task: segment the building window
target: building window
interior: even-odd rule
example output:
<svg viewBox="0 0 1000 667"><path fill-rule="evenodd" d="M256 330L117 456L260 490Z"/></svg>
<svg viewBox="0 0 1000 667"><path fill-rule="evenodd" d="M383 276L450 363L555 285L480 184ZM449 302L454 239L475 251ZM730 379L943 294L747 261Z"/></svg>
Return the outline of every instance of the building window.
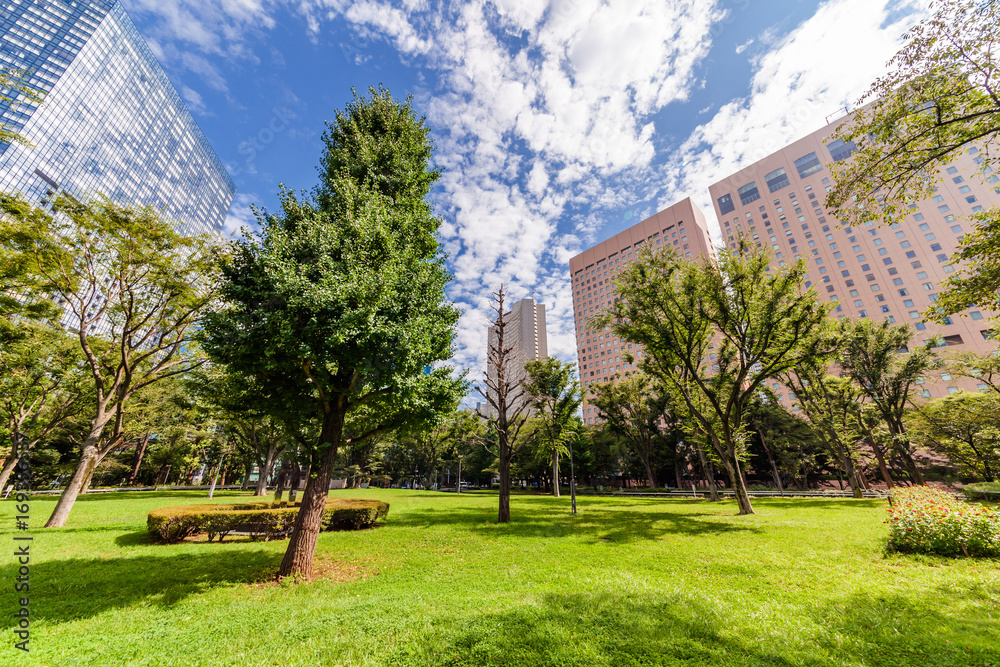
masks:
<svg viewBox="0 0 1000 667"><path fill-rule="evenodd" d="M746 205L760 198L759 192L754 181L739 188L738 193L742 204Z"/></svg>
<svg viewBox="0 0 1000 667"><path fill-rule="evenodd" d="M790 181L784 168L780 168L767 174L765 178L767 184L770 192L775 192L789 185Z"/></svg>
<svg viewBox="0 0 1000 667"><path fill-rule="evenodd" d="M836 162L842 161L850 157L856 149L855 145L852 141L845 142L839 139L831 141L828 145L828 148L832 158Z"/></svg>
<svg viewBox="0 0 1000 667"><path fill-rule="evenodd" d="M731 212L735 210L732 198L730 194L725 194L717 199L718 206L721 214L726 214Z"/></svg>
<svg viewBox="0 0 1000 667"><path fill-rule="evenodd" d="M813 152L800 158L795 160L795 165L800 178L804 178L809 175L817 172L821 170L822 166L815 152Z"/></svg>

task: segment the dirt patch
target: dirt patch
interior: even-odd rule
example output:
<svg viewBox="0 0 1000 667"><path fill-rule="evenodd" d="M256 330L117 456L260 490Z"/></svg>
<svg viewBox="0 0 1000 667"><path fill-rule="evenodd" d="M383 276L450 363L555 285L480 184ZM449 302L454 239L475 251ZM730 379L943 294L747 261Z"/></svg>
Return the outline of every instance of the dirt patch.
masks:
<svg viewBox="0 0 1000 667"><path fill-rule="evenodd" d="M359 562L351 562L339 561L333 558L317 555L313 565L312 576L302 583L310 583L318 581L324 581L340 583L367 579L376 575L377 573L370 559ZM266 578L247 585L252 589L264 589L276 587L288 584L272 574Z"/></svg>

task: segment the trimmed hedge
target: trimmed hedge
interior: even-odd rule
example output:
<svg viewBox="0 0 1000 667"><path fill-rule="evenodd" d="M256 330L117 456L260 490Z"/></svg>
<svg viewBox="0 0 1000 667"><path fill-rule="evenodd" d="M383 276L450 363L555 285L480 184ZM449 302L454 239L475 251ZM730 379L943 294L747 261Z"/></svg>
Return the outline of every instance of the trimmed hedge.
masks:
<svg viewBox="0 0 1000 667"><path fill-rule="evenodd" d="M981 482L966 485L961 489L970 500L991 500L1000 499L1000 482Z"/></svg>
<svg viewBox="0 0 1000 667"><path fill-rule="evenodd" d="M248 532L252 540L263 538L267 540L286 537L292 530L300 505L283 501L275 503L267 502L215 505L196 505L160 508L150 512L147 519L147 529L154 541L166 543L177 543L192 535L206 532L211 543L217 535L220 542L233 531ZM354 530L369 527L388 514L389 505L381 500L339 499L328 499L323 515L322 530Z"/></svg>

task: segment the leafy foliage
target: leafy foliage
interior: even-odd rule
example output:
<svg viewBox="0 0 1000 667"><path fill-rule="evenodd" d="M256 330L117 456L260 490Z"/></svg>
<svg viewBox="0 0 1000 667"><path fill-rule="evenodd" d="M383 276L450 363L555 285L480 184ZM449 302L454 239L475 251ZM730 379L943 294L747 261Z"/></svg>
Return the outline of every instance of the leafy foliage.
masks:
<svg viewBox="0 0 1000 667"><path fill-rule="evenodd" d="M991 172L1000 162L1000 92L997 88L1000 66L996 53L1000 47L1000 4L992 0L934 0L934 14L911 29L905 36L907 42L889 63L889 73L875 81L859 102L869 102L835 133L834 140L854 143L856 150L850 159L832 166L835 183L826 200L827 208L849 226L870 220L892 223L902 221L908 207L933 196L944 175L943 170L965 150L982 148L976 160L983 166L979 178L997 183ZM931 316L939 320L975 305L997 310L1000 285L1000 212L996 208L973 215L974 231L964 237L954 260L963 262L962 269L945 283L947 288Z"/></svg>
<svg viewBox="0 0 1000 667"><path fill-rule="evenodd" d="M320 183L310 198L282 190L280 213L257 212L262 229L232 243L232 256L223 262L222 307L205 320L203 342L213 361L248 379L258 405L288 422L290 433L300 433L312 423L319 433L306 449L313 463L295 533L282 566L282 574L309 574L322 507L339 448L406 425L433 424L440 415L454 410L466 384L445 368L423 371L450 356L458 310L445 299L444 289L449 279L436 234L439 225L426 198L437 173L429 164L432 148L426 123L415 115L409 101L398 103L385 89L371 90L368 99L356 95L325 132Z"/></svg>
<svg viewBox="0 0 1000 667"><path fill-rule="evenodd" d="M721 251L716 261L687 262L670 251L648 253L618 276L616 289L621 298L594 322L599 327L608 324L623 338L644 347L639 366L654 378L676 402L684 404L697 429L703 432L733 480L741 514L753 513L740 470L740 460L745 458L747 409L765 381L786 372L816 352L826 313L813 291L804 289L805 266L802 262L772 273L767 253L741 242L739 249ZM709 345L717 358L710 364Z"/></svg>
<svg viewBox="0 0 1000 667"><path fill-rule="evenodd" d="M46 526L64 526L78 494L88 486L96 467L107 454L122 443L124 411L134 395L155 382L190 371L205 362L192 339L192 331L214 298L217 274L213 253L215 242L207 237L184 237L152 207L123 206L103 197L85 203L63 194L52 201L50 210L32 206L17 195L0 194L0 211L6 215L0 241L15 258L11 263L30 266L36 291L54 296L64 308L68 327L74 330L94 384L89 425L78 466ZM104 431L111 422L110 434Z"/></svg>
<svg viewBox="0 0 1000 667"><path fill-rule="evenodd" d="M1000 477L1000 393L961 392L928 402L909 412L906 421L913 439L929 449L944 455L965 469L966 473L993 482Z"/></svg>
<svg viewBox="0 0 1000 667"><path fill-rule="evenodd" d="M850 226L868 220L899 221L907 204L931 197L941 176L937 170L950 163L967 144L977 140L988 147L994 145L1000 128L1000 95L996 89L998 74L997 46L1000 41L1000 6L995 2L977 2L973 0L934 0L934 14L911 29L905 36L906 44L889 62L889 72L875 81L859 102L871 102L836 132L835 139L853 142L857 148L851 159L834 165L835 184L827 198L827 207Z"/></svg>
<svg viewBox="0 0 1000 667"><path fill-rule="evenodd" d="M43 93L30 86L26 82L28 71L4 68L0 72L0 90L10 91L6 93L0 93L0 102L6 103L9 108L16 108L21 106L41 104L43 100ZM30 141L9 128L0 126L0 143L6 144L17 143L31 147Z"/></svg>
<svg viewBox="0 0 1000 667"><path fill-rule="evenodd" d="M857 383L867 398L874 404L891 435L893 448L903 461L913 482L922 485L925 479L913 459L911 446L904 421L904 417L916 381L936 362L929 344L910 351L908 347L914 333L906 325L895 325L886 320L877 323L867 318L854 322L842 322L839 329L838 360L845 374Z"/></svg>

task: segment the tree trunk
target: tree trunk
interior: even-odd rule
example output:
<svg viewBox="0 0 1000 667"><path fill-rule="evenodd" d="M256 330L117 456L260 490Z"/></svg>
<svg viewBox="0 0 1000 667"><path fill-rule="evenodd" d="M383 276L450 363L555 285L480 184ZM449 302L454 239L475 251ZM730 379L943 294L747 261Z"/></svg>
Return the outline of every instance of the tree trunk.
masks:
<svg viewBox="0 0 1000 667"><path fill-rule="evenodd" d="M302 469L296 457L292 464L292 468L291 479L289 489L289 502L293 504L296 500L301 480Z"/></svg>
<svg viewBox="0 0 1000 667"><path fill-rule="evenodd" d="M704 451L701 447L696 446L699 455L699 459L709 487L710 497L710 501L719 501L720 499L715 479L714 467L710 461L708 461Z"/></svg>
<svg viewBox="0 0 1000 667"><path fill-rule="evenodd" d="M679 489L682 488L683 476L682 474L680 453L675 451L674 461L675 483L675 487Z"/></svg>
<svg viewBox="0 0 1000 667"><path fill-rule="evenodd" d="M137 443L136 450L133 461L133 466L127 482L128 487L134 485L136 479L152 433L147 432L141 440Z"/></svg>
<svg viewBox="0 0 1000 667"><path fill-rule="evenodd" d="M243 479L241 486L241 491L245 491L249 489L250 480L249 479L252 470L253 464L248 462L245 467Z"/></svg>
<svg viewBox="0 0 1000 667"><path fill-rule="evenodd" d="M910 444L903 425L901 422L888 422L887 425L892 435L892 447L898 454L911 479L912 483L916 485L924 485L925 481L910 453Z"/></svg>
<svg viewBox="0 0 1000 667"><path fill-rule="evenodd" d="M278 577L299 576L308 578L311 574L318 535L322 526L322 520L329 491L330 481L340 443L342 438L346 406L337 405L335 409L326 415L321 432L319 442L326 445L317 474L309 476L303 494L303 500L295 521L290 541L278 573Z"/></svg>
<svg viewBox="0 0 1000 667"><path fill-rule="evenodd" d="M64 527L77 497L93 474L94 470L100 461L99 449L92 444L88 444L83 449L80 462L73 476L59 499L56 506L45 527Z"/></svg>
<svg viewBox="0 0 1000 667"><path fill-rule="evenodd" d="M17 451L16 447L12 443L12 449L5 462L3 467L0 471L0 497L2 497L3 491L14 468L17 463L18 459Z"/></svg>
<svg viewBox="0 0 1000 667"><path fill-rule="evenodd" d="M882 477L887 486L888 489L892 489L895 485L892 479L882 451L880 447L873 440L869 439L867 441L876 457Z"/></svg>
<svg viewBox="0 0 1000 667"><path fill-rule="evenodd" d="M499 494L498 523L510 523L510 495L511 489L510 468L512 455L509 446L501 445L499 471L500 485Z"/></svg>
<svg viewBox="0 0 1000 667"><path fill-rule="evenodd" d="M283 496L288 475L288 466L287 461L283 460L280 466L275 488L275 495L274 499L276 502L281 500Z"/></svg>
<svg viewBox="0 0 1000 667"><path fill-rule="evenodd" d="M267 493L267 483L274 463L277 446L273 444L268 447L266 456L261 467L256 489L254 495L257 496L265 496Z"/></svg>
<svg viewBox="0 0 1000 667"><path fill-rule="evenodd" d="M855 498L863 498L863 487L858 476L857 467L850 455L850 452L838 441L837 449L852 489L852 496Z"/></svg>
<svg viewBox="0 0 1000 667"><path fill-rule="evenodd" d="M760 437L763 448L765 450L772 472L773 478L781 496L783 496L783 487L778 467L770 449L767 444L763 434L762 430L758 428L757 431Z"/></svg>
<svg viewBox="0 0 1000 667"><path fill-rule="evenodd" d="M219 465L215 469L209 491L208 498L213 498L216 487L217 480L222 469L222 465L224 456L220 460Z"/></svg>
<svg viewBox="0 0 1000 667"><path fill-rule="evenodd" d="M552 493L554 497L560 497L559 478L560 478L559 467L559 455L558 450L553 450L552 469Z"/></svg>
<svg viewBox="0 0 1000 667"><path fill-rule="evenodd" d="M923 476L912 457L906 445L900 443L896 449L914 485L925 485L925 481Z"/></svg>
<svg viewBox="0 0 1000 667"><path fill-rule="evenodd" d="M739 510L737 515L744 515L755 514L748 494L740 468L738 459L734 456L723 461L728 473L733 482L734 492Z"/></svg>
<svg viewBox="0 0 1000 667"><path fill-rule="evenodd" d="M652 469L649 455L642 458L647 476L647 482L652 489L658 488L658 481Z"/></svg>

